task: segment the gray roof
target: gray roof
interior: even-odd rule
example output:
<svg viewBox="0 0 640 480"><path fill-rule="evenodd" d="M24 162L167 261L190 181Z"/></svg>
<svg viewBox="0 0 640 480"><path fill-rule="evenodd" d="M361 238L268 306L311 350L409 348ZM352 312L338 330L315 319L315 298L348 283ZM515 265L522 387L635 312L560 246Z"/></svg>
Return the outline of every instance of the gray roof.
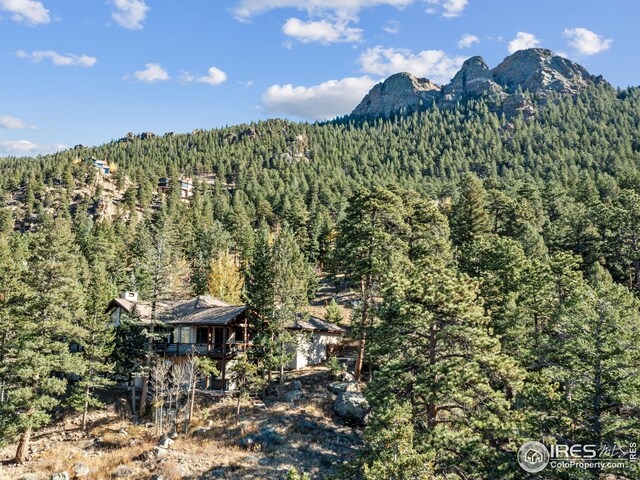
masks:
<svg viewBox="0 0 640 480"><path fill-rule="evenodd" d="M292 325L288 327L291 330L315 331L331 333L343 333L344 329L332 323L326 321L314 316L310 316L304 319L298 318Z"/></svg>
<svg viewBox="0 0 640 480"><path fill-rule="evenodd" d="M200 325L204 326L211 325L228 325L234 320L244 315L247 307L241 306L229 306L227 307L213 307L193 309L191 312L178 316L173 316L163 322L167 324L172 325Z"/></svg>
<svg viewBox="0 0 640 480"><path fill-rule="evenodd" d="M189 300L175 303L163 313L164 323L172 325L226 325L244 314L246 310L246 306L233 306L216 298L209 296L199 296Z"/></svg>

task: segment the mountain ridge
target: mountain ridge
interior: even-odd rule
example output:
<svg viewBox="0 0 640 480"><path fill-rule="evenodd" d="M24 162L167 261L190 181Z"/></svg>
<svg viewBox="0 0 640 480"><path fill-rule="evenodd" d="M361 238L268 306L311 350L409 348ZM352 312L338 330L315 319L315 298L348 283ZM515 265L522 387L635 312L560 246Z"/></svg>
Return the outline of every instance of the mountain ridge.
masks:
<svg viewBox="0 0 640 480"><path fill-rule="evenodd" d="M398 113L408 113L435 103L438 107L447 108L468 100L482 97L487 100L492 110L510 117L521 114L526 117L534 116L536 109L533 101L522 93L526 91L539 95L538 103L544 103L547 96L553 92L561 94L575 94L591 85L608 84L601 76L592 75L582 66L554 53L549 49L534 48L516 51L491 70L481 56L474 56L466 60L460 69L448 84L440 86L424 78L419 78L408 72L403 72L392 75L372 88L349 116L355 117L374 116L389 117Z"/></svg>

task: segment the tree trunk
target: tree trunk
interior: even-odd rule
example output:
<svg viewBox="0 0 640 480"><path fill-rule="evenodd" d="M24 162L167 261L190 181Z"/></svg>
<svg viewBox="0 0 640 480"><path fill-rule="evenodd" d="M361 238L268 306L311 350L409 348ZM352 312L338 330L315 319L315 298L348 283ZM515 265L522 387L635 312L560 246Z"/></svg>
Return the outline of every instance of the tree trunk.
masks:
<svg viewBox="0 0 640 480"><path fill-rule="evenodd" d="M134 421L135 423L137 409L136 408L136 394L135 381L135 377L133 377L131 381L132 381L131 390L131 407L132 421Z"/></svg>
<svg viewBox="0 0 640 480"><path fill-rule="evenodd" d="M195 393L196 381L195 372L192 381L190 396L190 406L189 410L188 419L186 425L185 433L187 433L190 426L191 421L193 417L195 400Z"/></svg>
<svg viewBox="0 0 640 480"><path fill-rule="evenodd" d="M240 424L239 423L241 407L241 397L242 397L239 393L237 398L236 413L236 425Z"/></svg>
<svg viewBox="0 0 640 480"><path fill-rule="evenodd" d="M87 427L87 419L88 415L89 403L90 388L87 384L87 387L85 391L85 398L83 414L82 421L82 427L83 431L86 431Z"/></svg>
<svg viewBox="0 0 640 480"><path fill-rule="evenodd" d="M88 409L89 405L88 401L85 401L84 406L84 408L82 420L82 427L83 431L86 431L87 429L87 425Z"/></svg>
<svg viewBox="0 0 640 480"><path fill-rule="evenodd" d="M368 287L371 283L371 279L369 275L365 281L364 277L361 281L361 294L363 303L361 317L361 330L358 345L358 355L356 359L356 363L354 369L354 378L356 382L361 382L361 374L364 361L366 338L365 339L369 309L369 289Z"/></svg>
<svg viewBox="0 0 640 480"><path fill-rule="evenodd" d="M22 435L16 451L15 462L19 464L24 464L28 459L28 453L31 435L32 433L31 427L28 427L26 431Z"/></svg>
<svg viewBox="0 0 640 480"><path fill-rule="evenodd" d="M149 374L145 373L143 377L143 382L140 401L139 408L139 416L143 417L146 407L148 390L149 378Z"/></svg>
<svg viewBox="0 0 640 480"><path fill-rule="evenodd" d="M278 394L279 400L282 400L284 396L284 365L281 363L280 367L279 384Z"/></svg>

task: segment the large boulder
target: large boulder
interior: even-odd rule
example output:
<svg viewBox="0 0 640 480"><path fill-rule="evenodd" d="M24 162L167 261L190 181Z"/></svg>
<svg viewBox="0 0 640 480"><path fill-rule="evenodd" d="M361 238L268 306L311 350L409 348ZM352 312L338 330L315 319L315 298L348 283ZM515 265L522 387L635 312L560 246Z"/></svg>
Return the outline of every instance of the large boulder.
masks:
<svg viewBox="0 0 640 480"><path fill-rule="evenodd" d="M277 432L273 427L264 427L256 434L251 434L241 438L237 443L241 447L247 450L268 450L276 448L279 445L283 444L285 440L283 436Z"/></svg>
<svg viewBox="0 0 640 480"><path fill-rule="evenodd" d="M304 395L302 391L300 390L293 390L286 392L284 395L284 401L289 403L293 403L301 399Z"/></svg>
<svg viewBox="0 0 640 480"><path fill-rule="evenodd" d="M365 397L362 393L345 391L340 393L335 400L333 409L337 415L347 421L361 424L365 422L365 418L369 410L369 405Z"/></svg>

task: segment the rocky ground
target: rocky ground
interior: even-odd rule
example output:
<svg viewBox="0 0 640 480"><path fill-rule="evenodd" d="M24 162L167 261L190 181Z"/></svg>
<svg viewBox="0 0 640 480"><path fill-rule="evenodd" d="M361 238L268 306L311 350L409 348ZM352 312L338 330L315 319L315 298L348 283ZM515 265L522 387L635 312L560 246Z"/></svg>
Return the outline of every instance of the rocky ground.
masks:
<svg viewBox="0 0 640 480"><path fill-rule="evenodd" d="M325 366L317 366L290 373L287 383L287 402L267 401L264 408L246 404L239 423L235 422L235 402L231 399L217 400L203 399L198 407L196 422L189 434L155 436L152 424L133 425L117 414L117 402L102 411L92 414L90 427L86 433L81 430L79 416L69 417L34 437L29 464L19 466L12 464L11 459L15 451L15 444L0 450L0 480L63 480L68 478L149 480L206 479L284 479L292 468L308 473L312 479L323 479L336 475L343 463L356 454L361 444L361 430L354 418L365 413L366 407L354 384L336 383Z"/></svg>

